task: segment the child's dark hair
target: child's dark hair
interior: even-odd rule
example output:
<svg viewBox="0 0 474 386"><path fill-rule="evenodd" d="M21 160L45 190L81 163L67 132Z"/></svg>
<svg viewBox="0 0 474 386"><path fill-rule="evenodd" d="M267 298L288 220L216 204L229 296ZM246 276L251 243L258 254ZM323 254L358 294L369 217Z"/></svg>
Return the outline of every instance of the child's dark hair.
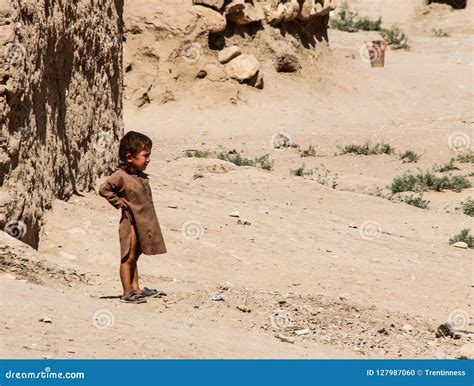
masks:
<svg viewBox="0 0 474 386"><path fill-rule="evenodd" d="M147 136L143 134L132 131L128 131L120 141L119 152L119 164L127 164L126 157L127 153L129 153L133 156L137 155L139 152L145 148L152 148L152 140Z"/></svg>

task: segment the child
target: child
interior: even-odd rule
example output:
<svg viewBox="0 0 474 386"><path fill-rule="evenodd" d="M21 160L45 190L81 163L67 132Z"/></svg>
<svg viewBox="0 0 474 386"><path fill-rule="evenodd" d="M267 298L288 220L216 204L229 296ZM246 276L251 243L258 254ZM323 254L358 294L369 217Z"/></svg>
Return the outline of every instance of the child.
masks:
<svg viewBox="0 0 474 386"><path fill-rule="evenodd" d="M146 288L140 290L138 280L137 262L141 252L148 255L163 254L167 252L162 234L153 203L148 177L144 172L150 160L152 145L151 139L141 133L130 131L120 140L119 155L119 165L116 171L100 186L99 194L107 200L113 206L118 209L122 209L122 215L119 226L119 232L121 251L121 257L120 276L123 288L122 301L136 304L146 302L145 297L156 295L158 290Z"/></svg>

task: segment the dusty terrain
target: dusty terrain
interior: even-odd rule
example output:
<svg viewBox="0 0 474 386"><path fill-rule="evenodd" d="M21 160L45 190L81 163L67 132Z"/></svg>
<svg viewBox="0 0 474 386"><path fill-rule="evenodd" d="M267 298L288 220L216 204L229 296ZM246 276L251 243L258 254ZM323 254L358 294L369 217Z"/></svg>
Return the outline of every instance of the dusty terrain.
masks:
<svg viewBox="0 0 474 386"><path fill-rule="evenodd" d="M265 88L260 90L230 81L182 80L157 83L151 103L137 107L153 76L163 78L163 67L153 68L153 55L142 61L137 56L144 45L171 50L172 42L156 41L149 35L127 35L124 65L138 63L125 77L125 129L147 133L154 141L153 158L148 171L169 254L140 257L141 283L164 292L163 296L138 306L119 303L118 257L119 251L117 228L119 214L95 193L85 192L65 202L56 200L43 228L38 252L1 232L0 255L5 272L0 278L2 296L1 357L32 358L452 358L472 355L472 250L450 247L448 239L465 227L474 232L472 218L457 209L461 201L474 196L474 189L424 193L430 208L422 209L390 199L388 186L397 175L442 164L457 156L448 139L463 132L473 143L473 30L467 24L474 8L458 11L437 4L427 7L407 0L379 10L369 1L353 1L360 12L399 24L410 38L411 50L388 50L384 69L374 69L358 55L363 42L379 36L376 32L347 33L329 30L329 47L319 45L298 74L276 73L270 63L264 62ZM226 161L183 157L184 149L216 150L220 148L235 149L251 159L266 154L274 161L273 171L237 166ZM390 143L397 151L396 155L338 155L341 146L368 141ZM275 149L271 140L280 131L303 149L313 144L317 156L301 158L297 148ZM318 173L300 178L289 174L304 163L307 169L316 169L338 185L334 188L318 182ZM460 339L436 338L436 327L449 321L458 327ZM473 184L474 164L457 162L454 174L467 175ZM402 163L397 154L410 149L422 156L417 163ZM442 28L451 36L441 38L432 36L431 28ZM161 98L169 90L176 100ZM146 8L139 1L134 14ZM238 210L241 218L228 216Z"/></svg>

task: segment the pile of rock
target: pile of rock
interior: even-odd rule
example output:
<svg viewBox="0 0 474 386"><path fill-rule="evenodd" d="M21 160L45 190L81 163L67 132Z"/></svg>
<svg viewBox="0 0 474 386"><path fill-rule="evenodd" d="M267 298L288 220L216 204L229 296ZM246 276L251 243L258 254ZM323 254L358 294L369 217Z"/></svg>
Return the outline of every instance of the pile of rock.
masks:
<svg viewBox="0 0 474 386"><path fill-rule="evenodd" d="M240 83L245 83L260 89L263 89L263 76L260 70L260 64L258 60L254 55L246 54L242 54L241 49L237 46L233 45L225 48L218 53L218 62L224 66L223 70L219 65L212 63L206 64L199 72L197 76L199 78L207 78L212 81L218 81L230 78L236 80Z"/></svg>
<svg viewBox="0 0 474 386"><path fill-rule="evenodd" d="M295 20L300 20L307 21L319 16L323 16L328 15L330 11L334 10L337 6L336 0L265 0L261 1L249 0L234 0L230 1L218 0L194 0L194 4L206 6L224 14L227 19L239 25L244 25L256 22L265 22L273 26L277 25L283 22L287 22Z"/></svg>

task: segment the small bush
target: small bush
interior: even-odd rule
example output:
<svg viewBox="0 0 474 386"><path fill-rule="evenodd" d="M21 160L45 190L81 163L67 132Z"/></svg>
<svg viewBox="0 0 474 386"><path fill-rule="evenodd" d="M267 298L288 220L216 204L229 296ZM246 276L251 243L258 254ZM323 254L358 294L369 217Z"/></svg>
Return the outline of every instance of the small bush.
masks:
<svg viewBox="0 0 474 386"><path fill-rule="evenodd" d="M472 186L469 180L464 176L445 176L439 177L428 171L424 172L421 172L415 175L407 173L405 173L401 176L396 177L392 182L390 188L392 193L396 193L409 191L420 192L428 190L440 191L443 190L450 190L458 192L465 188L469 188Z"/></svg>
<svg viewBox="0 0 474 386"><path fill-rule="evenodd" d="M314 157L316 156L316 152L313 146L312 145L308 145L310 146L306 149L300 150L300 156L303 157Z"/></svg>
<svg viewBox="0 0 474 386"><path fill-rule="evenodd" d="M342 150L341 154L353 153L359 155L365 155L388 154L394 154L395 150L391 145L383 143L378 143L374 145L370 144L368 140L367 142L362 145L358 145L354 144L346 145Z"/></svg>
<svg viewBox="0 0 474 386"><path fill-rule="evenodd" d="M262 169L271 171L273 168L273 162L269 160L269 155L267 154L257 158L253 159L242 157L240 153L235 150L227 151L224 150L219 153L214 151L206 150L185 150L185 157L208 158L215 158L226 161L231 162L237 166L248 166L257 167Z"/></svg>
<svg viewBox="0 0 474 386"><path fill-rule="evenodd" d="M459 168L454 165L455 158L451 158L449 162L443 165L439 166L434 166L433 169L436 172L445 172L453 170L459 170Z"/></svg>
<svg viewBox="0 0 474 386"><path fill-rule="evenodd" d="M414 152L410 150L408 150L401 154L400 153L400 158L403 162L404 163L415 163L419 161L420 156Z"/></svg>
<svg viewBox="0 0 474 386"><path fill-rule="evenodd" d="M213 158L214 152L207 150L186 150L185 152L185 156L189 158L195 157L196 158Z"/></svg>
<svg viewBox="0 0 474 386"><path fill-rule="evenodd" d="M331 28L346 32L357 32L358 30L373 31L379 31L381 28L382 20L380 16L377 20L372 20L367 17L360 17L356 11L350 10L348 5L345 1L340 7L335 17L330 19L330 26Z"/></svg>
<svg viewBox="0 0 474 386"><path fill-rule="evenodd" d="M459 154L456 159L456 160L462 163L474 163L474 152L471 150L470 150L465 153L461 154Z"/></svg>
<svg viewBox="0 0 474 386"><path fill-rule="evenodd" d="M409 205L424 209L427 209L430 201L426 200L423 200L422 195L417 196L413 195L411 195L404 198L403 201L404 202Z"/></svg>
<svg viewBox="0 0 474 386"><path fill-rule="evenodd" d="M470 248L474 248L474 236L470 235L470 230L466 228L466 229L461 230L460 233L450 238L449 243L451 245L457 242L465 242L468 246Z"/></svg>
<svg viewBox="0 0 474 386"><path fill-rule="evenodd" d="M474 217L474 200L470 198L469 198L462 202L461 203L461 208L463 211L463 213L469 216Z"/></svg>
<svg viewBox="0 0 474 386"><path fill-rule="evenodd" d="M305 170L305 165L303 162L302 166L296 169L290 169L290 175L302 177L306 175L312 175L314 171L310 170Z"/></svg>
<svg viewBox="0 0 474 386"><path fill-rule="evenodd" d="M388 29L383 29L380 31L381 35L390 47L395 50L399 49L403 49L408 50L410 47L407 36L397 27L393 26L392 28Z"/></svg>
<svg viewBox="0 0 474 386"><path fill-rule="evenodd" d="M434 37L449 37L449 34L444 31L443 30L439 28L440 29L432 29L432 33Z"/></svg>
<svg viewBox="0 0 474 386"><path fill-rule="evenodd" d="M323 166L321 172L320 169L316 168L313 174L317 175L316 176L316 179L319 184L327 186L333 189L335 189L336 188L338 184L337 179L338 179L338 175L330 175L330 171Z"/></svg>

